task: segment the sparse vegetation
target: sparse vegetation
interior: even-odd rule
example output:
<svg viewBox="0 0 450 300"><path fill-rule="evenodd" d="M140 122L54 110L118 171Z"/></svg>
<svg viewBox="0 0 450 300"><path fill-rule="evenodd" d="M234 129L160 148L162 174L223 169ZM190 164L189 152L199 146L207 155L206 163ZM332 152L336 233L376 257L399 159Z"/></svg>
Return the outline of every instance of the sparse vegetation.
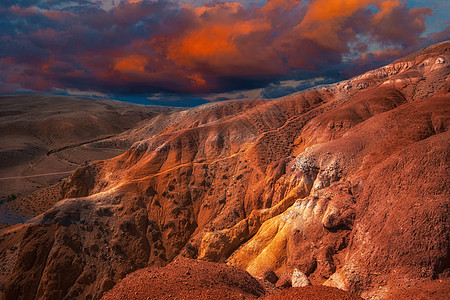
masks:
<svg viewBox="0 0 450 300"><path fill-rule="evenodd" d="M18 197L14 194L10 194L12 195L9 195L5 198L7 199L0 199L0 205L6 203L8 203L13 201Z"/></svg>

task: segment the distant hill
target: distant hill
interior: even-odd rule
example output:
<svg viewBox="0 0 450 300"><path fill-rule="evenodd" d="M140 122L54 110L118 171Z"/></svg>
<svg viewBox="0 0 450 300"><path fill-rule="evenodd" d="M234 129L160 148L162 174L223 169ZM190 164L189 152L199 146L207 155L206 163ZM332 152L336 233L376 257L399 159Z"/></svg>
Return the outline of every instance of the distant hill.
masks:
<svg viewBox="0 0 450 300"><path fill-rule="evenodd" d="M149 120L159 115L165 115L178 109L163 107L137 105L110 100L92 99L52 95L24 94L22 95L0 96L0 201L5 202L12 194L18 197L27 195L40 189L58 183L60 179L66 177L81 164L90 161L111 158L124 152L134 142L126 139L117 140L118 135L145 120ZM21 199L10 204L2 206L0 210L0 221L6 222L9 214L5 214L6 210L14 211L21 210L25 216L34 216L33 211L39 210L39 205L31 199ZM59 192L55 195L48 195L49 198L59 198ZM46 210L54 203L50 201L50 206L42 205Z"/></svg>

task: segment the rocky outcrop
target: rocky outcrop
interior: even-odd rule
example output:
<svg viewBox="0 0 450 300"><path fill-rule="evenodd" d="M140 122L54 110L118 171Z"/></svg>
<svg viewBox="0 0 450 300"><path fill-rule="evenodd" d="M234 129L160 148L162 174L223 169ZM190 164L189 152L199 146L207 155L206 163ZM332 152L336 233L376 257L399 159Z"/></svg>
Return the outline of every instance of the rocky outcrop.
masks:
<svg viewBox="0 0 450 300"><path fill-rule="evenodd" d="M442 188L448 184L448 161L450 150L448 144L448 130L434 132L431 118L450 114L447 105L449 98L434 98L411 103L372 118L348 131L342 138L312 147L298 156L293 166L305 174L316 174L308 197L297 199L291 207L280 215L263 223L259 230L250 240L231 255L229 262L245 269L255 275L268 268L284 273L286 269L297 268L309 276L313 283L323 283L326 278L326 284L346 289L363 291L377 279L381 285L396 287L404 282L406 273L411 284L422 278L433 278L446 275L448 264L447 242L436 235L447 236L446 229L448 209L445 203L449 193ZM407 126L410 119L415 120L414 126ZM411 186L413 182L421 182L416 186ZM426 273L416 273L419 268ZM369 132L378 132L371 136ZM368 292L362 295L373 295Z"/></svg>
<svg viewBox="0 0 450 300"><path fill-rule="evenodd" d="M297 269L294 269L292 276L292 287L301 287L310 286L311 284L307 276L301 272Z"/></svg>
<svg viewBox="0 0 450 300"><path fill-rule="evenodd" d="M426 98L440 92L445 88L448 77L449 69L448 58L450 51L448 42L444 42L429 47L425 49L398 60L389 65L383 67L353 78L346 82L340 84L340 90L343 90L351 94L367 88L371 86L378 86L380 83L387 86L393 86L404 94L409 100L417 100Z"/></svg>

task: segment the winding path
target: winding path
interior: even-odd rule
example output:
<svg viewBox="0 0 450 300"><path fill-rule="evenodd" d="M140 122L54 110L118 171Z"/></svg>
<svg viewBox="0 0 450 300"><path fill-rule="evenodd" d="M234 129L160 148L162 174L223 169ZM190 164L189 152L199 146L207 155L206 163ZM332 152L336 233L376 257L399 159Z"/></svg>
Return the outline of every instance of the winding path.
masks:
<svg viewBox="0 0 450 300"><path fill-rule="evenodd" d="M76 170L72 170L70 171L58 172L39 174L23 176L19 176L7 177L0 178L0 182L2 180L7 180L20 179L36 177L49 176L56 175L69 174L74 172Z"/></svg>

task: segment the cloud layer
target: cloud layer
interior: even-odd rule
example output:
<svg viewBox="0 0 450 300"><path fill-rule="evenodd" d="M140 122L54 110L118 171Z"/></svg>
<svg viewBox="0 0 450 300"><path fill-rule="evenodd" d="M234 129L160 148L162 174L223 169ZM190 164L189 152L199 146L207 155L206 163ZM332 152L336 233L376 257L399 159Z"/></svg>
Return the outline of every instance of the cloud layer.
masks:
<svg viewBox="0 0 450 300"><path fill-rule="evenodd" d="M72 90L120 95L157 93L161 92L199 94L249 88L261 88L278 81L292 78L307 79L314 77L353 73L388 61L430 43L448 38L449 30L426 37L421 36L426 29L426 18L433 14L432 8L410 8L404 0L270 0L263 3L245 1L237 2L213 2L206 4L196 2L131 0L127 1L104 1L30 0L15 1L5 0L0 5L0 93L9 93L23 90L44 91Z"/></svg>

